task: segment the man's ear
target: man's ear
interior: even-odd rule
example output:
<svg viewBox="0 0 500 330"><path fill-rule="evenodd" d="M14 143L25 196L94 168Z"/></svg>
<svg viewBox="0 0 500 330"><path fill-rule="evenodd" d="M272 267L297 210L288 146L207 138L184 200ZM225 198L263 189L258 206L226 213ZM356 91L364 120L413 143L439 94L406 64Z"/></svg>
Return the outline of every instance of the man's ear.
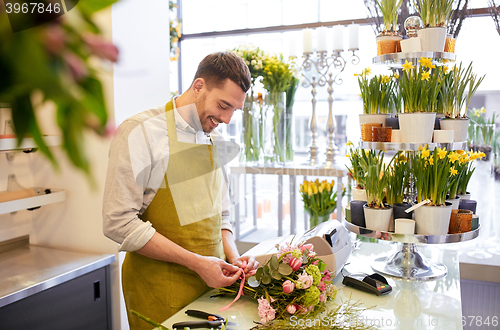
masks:
<svg viewBox="0 0 500 330"><path fill-rule="evenodd" d="M193 91L197 94L199 94L205 86L205 82L203 78L197 78L193 83Z"/></svg>

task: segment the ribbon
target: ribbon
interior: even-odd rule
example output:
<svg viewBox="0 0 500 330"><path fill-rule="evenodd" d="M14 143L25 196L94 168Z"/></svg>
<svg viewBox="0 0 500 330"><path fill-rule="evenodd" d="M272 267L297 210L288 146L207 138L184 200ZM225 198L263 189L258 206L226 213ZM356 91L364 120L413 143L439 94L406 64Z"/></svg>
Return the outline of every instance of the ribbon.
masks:
<svg viewBox="0 0 500 330"><path fill-rule="evenodd" d="M242 276L240 276L241 281L239 291L237 295L233 301L224 307L220 308L220 311L224 311L231 307L232 304L238 300L241 296L242 295L244 295L243 290L243 289L245 282L245 274L244 269L246 268L247 262L245 261L243 261L242 266L240 269L242 270Z"/></svg>

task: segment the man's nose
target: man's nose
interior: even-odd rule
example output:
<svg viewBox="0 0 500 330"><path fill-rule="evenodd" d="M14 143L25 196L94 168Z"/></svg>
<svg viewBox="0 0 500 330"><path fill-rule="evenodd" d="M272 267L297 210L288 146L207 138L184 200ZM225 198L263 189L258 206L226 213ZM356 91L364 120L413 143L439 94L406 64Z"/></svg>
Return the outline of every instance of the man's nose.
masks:
<svg viewBox="0 0 500 330"><path fill-rule="evenodd" d="M226 125L229 124L230 121L234 112L234 110L232 111L225 111L220 117L220 118Z"/></svg>

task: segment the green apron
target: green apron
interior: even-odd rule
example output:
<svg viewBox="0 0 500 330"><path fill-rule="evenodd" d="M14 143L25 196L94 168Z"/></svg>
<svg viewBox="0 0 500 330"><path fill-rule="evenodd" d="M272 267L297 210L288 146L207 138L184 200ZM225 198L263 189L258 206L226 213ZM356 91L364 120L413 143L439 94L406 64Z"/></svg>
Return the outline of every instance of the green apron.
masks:
<svg viewBox="0 0 500 330"><path fill-rule="evenodd" d="M150 221L157 232L184 248L194 253L206 256L213 256L225 259L222 242L221 229L221 182L222 174L220 160L216 146L195 144L178 142L172 100L165 106L170 150L167 169L162 183L151 203L141 217L142 221ZM129 312L135 310L160 323L170 317L209 289L205 283L196 273L181 265L152 259L133 252L128 252L123 263L122 270L123 291L129 323L131 329L152 329L151 325Z"/></svg>

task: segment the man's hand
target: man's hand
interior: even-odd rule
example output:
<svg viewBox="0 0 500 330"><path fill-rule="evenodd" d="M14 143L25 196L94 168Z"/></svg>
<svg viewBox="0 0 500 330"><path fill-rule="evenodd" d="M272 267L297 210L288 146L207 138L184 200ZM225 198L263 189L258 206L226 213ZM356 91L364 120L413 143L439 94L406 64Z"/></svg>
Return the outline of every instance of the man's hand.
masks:
<svg viewBox="0 0 500 330"><path fill-rule="evenodd" d="M232 284L242 275L242 271L237 267L226 262L218 258L212 257L203 257L197 269L194 269L198 274L206 283L210 287L215 288L224 287L228 286Z"/></svg>
<svg viewBox="0 0 500 330"><path fill-rule="evenodd" d="M250 271L258 269L259 263L256 261L254 256L241 256L235 260L232 264L240 268L242 267L243 263L243 261L246 261L246 266L244 270L245 274L248 274Z"/></svg>

